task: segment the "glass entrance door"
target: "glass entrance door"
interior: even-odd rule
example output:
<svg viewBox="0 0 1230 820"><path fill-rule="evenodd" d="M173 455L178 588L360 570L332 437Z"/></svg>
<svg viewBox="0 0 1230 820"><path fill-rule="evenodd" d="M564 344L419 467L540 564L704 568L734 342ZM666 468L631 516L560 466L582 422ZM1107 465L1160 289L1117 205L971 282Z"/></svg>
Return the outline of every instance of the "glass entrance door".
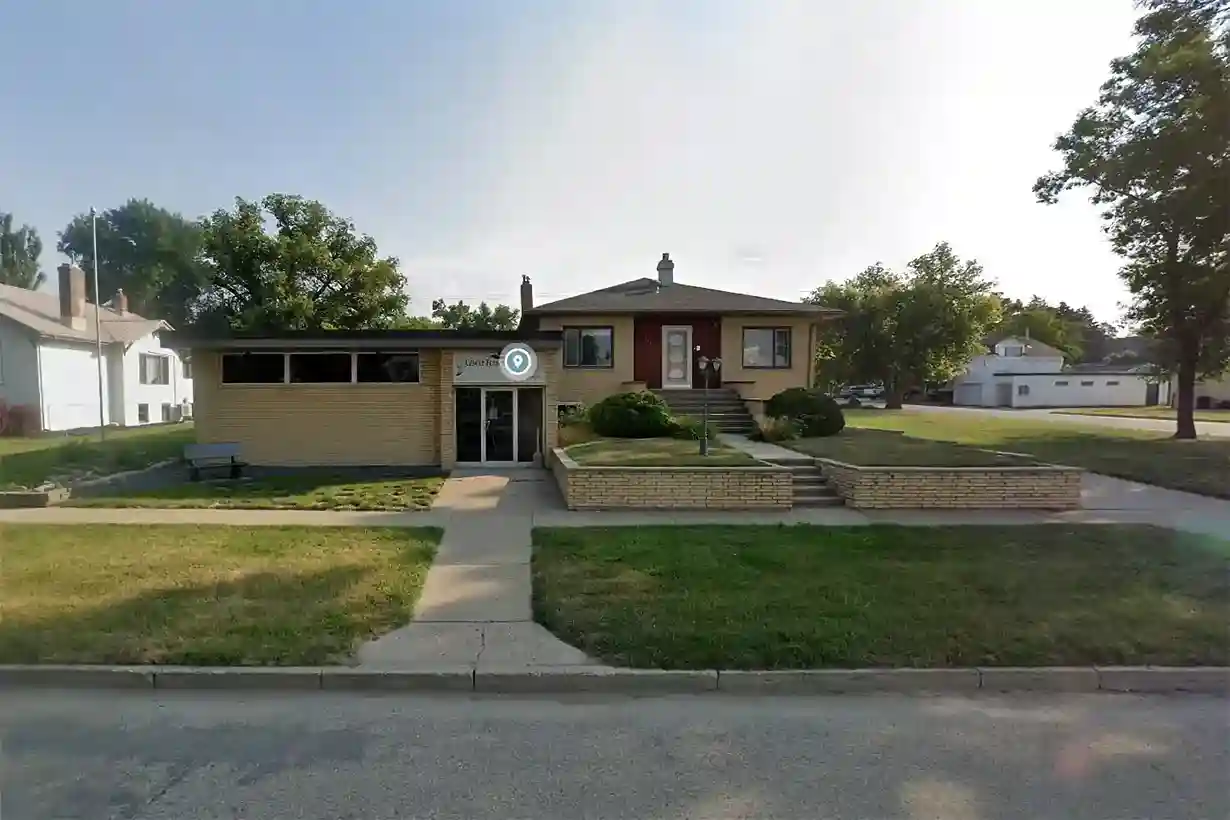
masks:
<svg viewBox="0 0 1230 820"><path fill-rule="evenodd" d="M510 389L495 389L483 388L484 426L485 430L483 462L507 462L511 463L516 461L516 431L514 391Z"/></svg>

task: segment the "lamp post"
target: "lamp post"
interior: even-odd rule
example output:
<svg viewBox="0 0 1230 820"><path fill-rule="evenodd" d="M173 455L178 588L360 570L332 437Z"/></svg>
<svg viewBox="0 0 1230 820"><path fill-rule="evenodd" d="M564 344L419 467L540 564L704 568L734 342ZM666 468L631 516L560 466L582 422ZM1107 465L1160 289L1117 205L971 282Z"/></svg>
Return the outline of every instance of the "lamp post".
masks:
<svg viewBox="0 0 1230 820"><path fill-rule="evenodd" d="M700 441L699 454L703 456L708 456L708 396L710 373L715 374L719 372L722 364L720 357L711 359L703 355L698 355L697 362L701 372L703 387L702 420L703 427ZM695 351L699 354L700 348L696 346Z"/></svg>
<svg viewBox="0 0 1230 820"><path fill-rule="evenodd" d="M96 340L97 370L99 406L99 430L100 440L105 440L105 425L104 371L103 352L101 338L99 276L99 265L97 239L97 210L91 206L90 212L92 232L94 309Z"/></svg>

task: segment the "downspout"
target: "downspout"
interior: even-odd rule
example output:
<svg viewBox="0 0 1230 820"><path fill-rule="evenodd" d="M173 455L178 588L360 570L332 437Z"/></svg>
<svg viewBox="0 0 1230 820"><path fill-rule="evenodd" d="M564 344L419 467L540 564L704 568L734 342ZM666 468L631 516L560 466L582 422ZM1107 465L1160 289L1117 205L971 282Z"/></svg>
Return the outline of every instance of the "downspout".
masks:
<svg viewBox="0 0 1230 820"><path fill-rule="evenodd" d="M34 343L36 358L37 398L40 410L40 426L41 432L47 432L49 428L49 421L47 417L44 388L41 352L41 339L36 336Z"/></svg>

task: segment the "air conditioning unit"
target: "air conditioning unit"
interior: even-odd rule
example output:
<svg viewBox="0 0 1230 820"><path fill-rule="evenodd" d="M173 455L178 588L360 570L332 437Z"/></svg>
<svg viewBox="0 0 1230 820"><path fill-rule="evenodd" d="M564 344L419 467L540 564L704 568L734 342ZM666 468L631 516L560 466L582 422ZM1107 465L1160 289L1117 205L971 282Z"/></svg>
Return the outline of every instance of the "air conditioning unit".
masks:
<svg viewBox="0 0 1230 820"><path fill-rule="evenodd" d="M168 405L167 408L169 417L165 421L174 422L179 422L183 420L183 410L182 406Z"/></svg>
<svg viewBox="0 0 1230 820"><path fill-rule="evenodd" d="M185 401L180 407L179 420L193 420L193 404Z"/></svg>

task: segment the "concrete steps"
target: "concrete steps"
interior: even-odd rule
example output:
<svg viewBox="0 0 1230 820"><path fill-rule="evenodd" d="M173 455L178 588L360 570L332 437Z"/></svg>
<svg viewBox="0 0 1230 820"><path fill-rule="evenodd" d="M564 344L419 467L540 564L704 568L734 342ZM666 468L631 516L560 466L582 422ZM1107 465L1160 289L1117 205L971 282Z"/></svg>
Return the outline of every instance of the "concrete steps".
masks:
<svg viewBox="0 0 1230 820"><path fill-rule="evenodd" d="M770 459L770 463L785 467L791 471L793 484L793 507L800 508L838 507L844 505L844 500L833 490L828 485L821 472L814 464L814 460L801 456L797 459L790 458Z"/></svg>
<svg viewBox="0 0 1230 820"><path fill-rule="evenodd" d="M710 423L722 432L746 435L755 430L754 421L743 402L734 390L727 388L714 388L708 391L708 416ZM653 392L666 402L674 415L700 418L705 415L706 396L704 390L657 390Z"/></svg>

